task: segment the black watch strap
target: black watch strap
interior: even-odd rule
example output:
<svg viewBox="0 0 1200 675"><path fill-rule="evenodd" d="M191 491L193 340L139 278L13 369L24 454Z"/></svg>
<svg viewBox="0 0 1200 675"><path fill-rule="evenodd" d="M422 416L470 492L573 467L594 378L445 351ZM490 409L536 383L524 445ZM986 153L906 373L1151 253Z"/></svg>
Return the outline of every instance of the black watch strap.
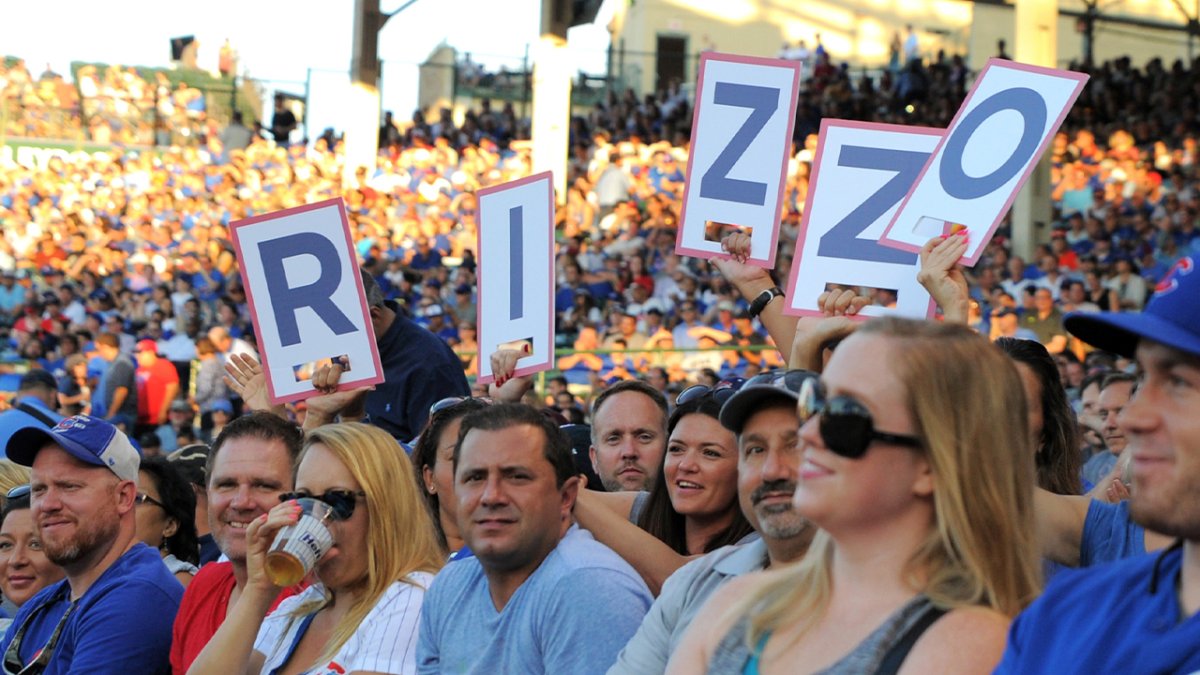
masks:
<svg viewBox="0 0 1200 675"><path fill-rule="evenodd" d="M772 300L777 297L782 297L785 293L777 286L762 291L752 302L749 309L749 315L753 318L758 317L761 313Z"/></svg>

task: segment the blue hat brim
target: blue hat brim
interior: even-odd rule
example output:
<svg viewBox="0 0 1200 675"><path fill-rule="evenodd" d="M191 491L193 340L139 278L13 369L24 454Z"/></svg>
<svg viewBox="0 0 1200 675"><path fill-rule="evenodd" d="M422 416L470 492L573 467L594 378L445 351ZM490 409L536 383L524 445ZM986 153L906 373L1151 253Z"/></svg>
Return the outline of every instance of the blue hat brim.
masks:
<svg viewBox="0 0 1200 675"><path fill-rule="evenodd" d="M17 431L11 436L5 449L7 457L14 462L20 465L31 467L38 453L49 444L58 445L75 458L87 464L104 467L105 465L100 458L85 449L77 443L52 432L40 426L29 426Z"/></svg>
<svg viewBox="0 0 1200 675"><path fill-rule="evenodd" d="M1064 319L1064 326L1068 332L1094 347L1126 357L1132 358L1140 341L1147 339L1190 354L1200 355L1200 337L1195 332L1187 330L1168 320L1152 314L1102 312L1098 313L1070 313Z"/></svg>

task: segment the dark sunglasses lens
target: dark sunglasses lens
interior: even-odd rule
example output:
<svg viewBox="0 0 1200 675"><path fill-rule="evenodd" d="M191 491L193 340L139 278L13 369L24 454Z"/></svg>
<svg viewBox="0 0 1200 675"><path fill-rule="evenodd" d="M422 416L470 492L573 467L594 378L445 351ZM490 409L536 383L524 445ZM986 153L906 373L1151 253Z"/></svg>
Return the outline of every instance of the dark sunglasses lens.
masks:
<svg viewBox="0 0 1200 675"><path fill-rule="evenodd" d="M860 403L846 397L837 397L827 403L823 412L820 427L822 439L828 448L838 454L848 458L855 459L862 457L870 445L873 427L870 415Z"/></svg>
<svg viewBox="0 0 1200 675"><path fill-rule="evenodd" d="M803 383L799 393L798 406L798 413L800 424L804 424L812 417L820 412L823 405L823 397L819 382L815 379L810 379Z"/></svg>
<svg viewBox="0 0 1200 675"><path fill-rule="evenodd" d="M342 491L328 491L322 496L322 500L330 506L332 510L334 519L339 520L348 520L353 514L356 505L355 496L353 493Z"/></svg>

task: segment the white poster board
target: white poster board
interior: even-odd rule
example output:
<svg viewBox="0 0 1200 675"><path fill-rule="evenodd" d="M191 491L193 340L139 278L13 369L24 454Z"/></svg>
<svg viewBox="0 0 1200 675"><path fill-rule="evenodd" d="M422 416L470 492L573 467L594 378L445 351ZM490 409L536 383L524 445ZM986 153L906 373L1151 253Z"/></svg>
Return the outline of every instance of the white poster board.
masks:
<svg viewBox="0 0 1200 675"><path fill-rule="evenodd" d="M971 233L963 264L974 265L1089 78L1086 74L1028 65L994 58L989 60L913 188L884 232L883 244L897 249L916 252L932 237L943 233L948 223L965 225Z"/></svg>
<svg viewBox="0 0 1200 675"><path fill-rule="evenodd" d="M340 197L233 222L230 228L257 340L271 404L300 400L316 394L310 379L314 368L335 359L346 369L339 383L339 391L383 382L383 373L344 205Z"/></svg>
<svg viewBox="0 0 1200 675"><path fill-rule="evenodd" d="M891 314L915 318L931 318L936 309L928 293L917 280L919 262L917 254L883 246L878 241L902 200L907 195L944 132L938 129L824 119L822 123L805 209L799 232L786 295L785 314L797 316L823 316L817 299L829 283L894 290L897 294L896 307L868 306L853 318L866 318Z"/></svg>
<svg viewBox="0 0 1200 675"><path fill-rule="evenodd" d="M529 177L480 190L478 194L480 217L478 232L478 311L479 381L485 383L494 382L489 356L500 347L531 346L530 354L519 361L514 375L522 376L552 368L554 360L554 213L552 173L544 172Z"/></svg>
<svg viewBox="0 0 1200 675"><path fill-rule="evenodd" d="M688 165L676 249L679 254L704 258L723 257L718 236L708 240L705 234L719 230L721 224L752 228L750 263L773 268L787 165L791 146L800 77L799 62L729 55L706 52L701 57Z"/></svg>

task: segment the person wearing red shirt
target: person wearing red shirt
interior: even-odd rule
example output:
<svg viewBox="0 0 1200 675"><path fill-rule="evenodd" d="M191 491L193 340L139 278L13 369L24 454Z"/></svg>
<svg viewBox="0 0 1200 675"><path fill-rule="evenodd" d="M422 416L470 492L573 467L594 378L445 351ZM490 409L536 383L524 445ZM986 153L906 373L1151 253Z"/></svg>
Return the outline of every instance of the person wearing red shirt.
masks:
<svg viewBox="0 0 1200 675"><path fill-rule="evenodd" d="M217 437L209 454L206 470L209 525L217 545L228 561L211 563L201 568L185 592L174 624L170 660L173 674L183 675L224 621L228 610L237 600L247 579L246 526L280 502L279 495L293 490L295 466L301 449L302 431L292 423L269 413L257 412L235 419ZM283 600L304 590L302 585L283 590L272 604L271 611Z"/></svg>
<svg viewBox="0 0 1200 675"><path fill-rule="evenodd" d="M137 378L139 390L138 394L138 424L145 427L142 431L152 431L156 427L167 422L170 405L179 393L180 382L178 373L171 362L158 356L158 346L154 340L144 339L137 343Z"/></svg>

